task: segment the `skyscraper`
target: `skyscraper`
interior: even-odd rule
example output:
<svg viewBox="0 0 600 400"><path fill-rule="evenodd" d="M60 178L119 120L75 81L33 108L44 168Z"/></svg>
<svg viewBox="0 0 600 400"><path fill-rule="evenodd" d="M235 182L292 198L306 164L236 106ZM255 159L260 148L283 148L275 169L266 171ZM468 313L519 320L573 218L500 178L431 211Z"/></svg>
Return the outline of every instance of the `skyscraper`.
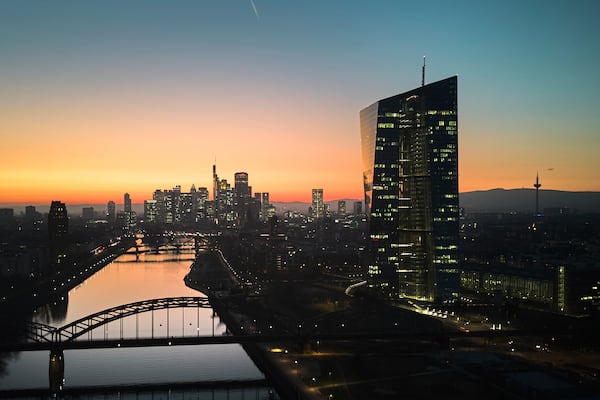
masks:
<svg viewBox="0 0 600 400"><path fill-rule="evenodd" d="M157 222L158 209L157 204L157 200L144 200L144 218L146 222L153 223Z"/></svg>
<svg viewBox="0 0 600 400"><path fill-rule="evenodd" d="M205 187L199 187L196 193L196 222L207 222L210 218L207 205L209 200L209 190Z"/></svg>
<svg viewBox="0 0 600 400"><path fill-rule="evenodd" d="M369 220L371 258L368 267L369 282L390 295L431 301L449 299L457 296L459 291L458 247L459 235L457 120L457 76L419 87L419 88L378 101L360 112L365 210Z"/></svg>
<svg viewBox="0 0 600 400"><path fill-rule="evenodd" d="M116 206L115 202L111 200L112 201L108 201L107 206L107 219L110 224L114 224L116 220Z"/></svg>
<svg viewBox="0 0 600 400"><path fill-rule="evenodd" d="M68 233L68 216L65 204L59 201L52 201L51 204L48 215L48 230L49 236L51 240L55 240L62 239L66 237Z"/></svg>
<svg viewBox="0 0 600 400"><path fill-rule="evenodd" d="M50 207L48 215L48 226L49 244L51 267L55 272L60 269L60 265L64 260L66 256L66 250L68 246L68 229L69 221L65 203L58 201L52 201Z"/></svg>
<svg viewBox="0 0 600 400"><path fill-rule="evenodd" d="M244 172L238 172L234 174L234 180L235 184L234 189L234 207L237 214L238 221L238 225L243 227L248 223L249 219L251 193L251 189L249 186L248 173Z"/></svg>
<svg viewBox="0 0 600 400"><path fill-rule="evenodd" d="M125 193L124 196L124 210L126 213L132 211L132 205L131 198L129 194L130 193Z"/></svg>
<svg viewBox="0 0 600 400"><path fill-rule="evenodd" d="M271 205L270 206L269 192L264 192L262 193L261 204L261 220L266 221L271 217L270 213Z"/></svg>
<svg viewBox="0 0 600 400"><path fill-rule="evenodd" d="M213 198L215 214L214 216L215 220L215 223L218 223L218 211L220 207L219 200L219 181L220 183L216 170L216 166L217 165L213 164Z"/></svg>
<svg viewBox="0 0 600 400"><path fill-rule="evenodd" d="M324 217L323 189L312 189L312 208L311 206L312 213L312 217L315 219Z"/></svg>
<svg viewBox="0 0 600 400"><path fill-rule="evenodd" d="M244 172L236 172L234 175L234 180L235 186L234 186L237 197L250 197L249 186L248 173Z"/></svg>
<svg viewBox="0 0 600 400"><path fill-rule="evenodd" d="M213 165L213 195L215 219L215 224L222 224L230 222L235 219L233 210L234 198L233 191L230 185L225 178L220 180L216 172L216 165Z"/></svg>
<svg viewBox="0 0 600 400"><path fill-rule="evenodd" d="M136 213L132 209L132 202L129 193L124 193L124 211L119 218L119 214L117 214L117 220L121 219L120 220L120 225L125 231L129 231L135 227L136 223Z"/></svg>

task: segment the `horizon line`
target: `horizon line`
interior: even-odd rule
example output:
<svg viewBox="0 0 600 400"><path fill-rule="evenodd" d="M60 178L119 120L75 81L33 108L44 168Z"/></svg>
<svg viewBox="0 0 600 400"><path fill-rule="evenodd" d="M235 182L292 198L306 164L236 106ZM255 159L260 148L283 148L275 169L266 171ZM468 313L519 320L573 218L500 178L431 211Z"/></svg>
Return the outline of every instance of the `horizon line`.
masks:
<svg viewBox="0 0 600 400"><path fill-rule="evenodd" d="M461 194L492 191L499 190L507 191L520 190L535 191L535 188L522 187L518 188L501 188L479 189L458 192ZM35 202L19 201L17 202L0 202L0 207L11 206L45 206L50 203ZM542 192L556 192L579 193L600 193L600 190L572 190L550 189L538 189ZM97 202L64 201L65 204L76 205L94 205L107 204L110 200ZM274 200L270 203L303 203L310 204L312 200ZM324 202L333 202L343 200L364 201L364 199L349 197L342 197L328 200L324 200ZM132 204L143 205L145 200L150 200L146 198L144 201L138 202L132 202ZM116 202L117 205L122 204Z"/></svg>

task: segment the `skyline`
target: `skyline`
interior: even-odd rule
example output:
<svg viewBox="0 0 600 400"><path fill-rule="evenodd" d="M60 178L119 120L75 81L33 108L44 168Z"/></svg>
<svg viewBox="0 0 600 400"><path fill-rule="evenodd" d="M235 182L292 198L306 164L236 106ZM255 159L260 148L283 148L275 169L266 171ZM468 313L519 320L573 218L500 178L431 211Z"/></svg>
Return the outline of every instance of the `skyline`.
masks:
<svg viewBox="0 0 600 400"><path fill-rule="evenodd" d="M0 3L0 53L2 57L0 105L0 203L46 203L58 199L67 203L105 204L109 199L119 202L127 191L136 204L150 198L155 189L211 186L211 165L216 162L219 176L233 182L234 172L247 171L254 192L270 192L272 201L310 201L312 188L323 188L326 199L363 197L358 111L379 99L420 86L422 57L427 56L426 84L458 74L459 191L532 187L537 173L546 190L600 191L600 159L595 154L600 144L597 96L600 86L595 69L600 57L600 29L593 20L600 8L595 2L545 2L482 4L432 2L425 5L386 1L367 6L360 1L293 4L256 0L252 1L180 1L175 6L163 1L107 1L71 2L7 1Z"/></svg>

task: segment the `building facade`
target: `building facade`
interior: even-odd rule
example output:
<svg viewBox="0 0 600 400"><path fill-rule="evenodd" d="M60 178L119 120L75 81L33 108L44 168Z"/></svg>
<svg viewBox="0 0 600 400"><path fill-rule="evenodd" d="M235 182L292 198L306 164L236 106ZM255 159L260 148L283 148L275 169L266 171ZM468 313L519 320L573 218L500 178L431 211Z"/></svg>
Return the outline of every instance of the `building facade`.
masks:
<svg viewBox="0 0 600 400"><path fill-rule="evenodd" d="M113 200L107 202L107 209L106 218L109 224L115 224L116 220L116 204Z"/></svg>
<svg viewBox="0 0 600 400"><path fill-rule="evenodd" d="M124 196L124 211L127 212L131 212L132 210L132 201L129 193L125 193Z"/></svg>
<svg viewBox="0 0 600 400"><path fill-rule="evenodd" d="M370 246L370 258L367 271L370 285L379 288L389 295L430 301L451 299L459 295L460 280L458 248L459 236L457 106L457 77L453 76L374 103L360 112L360 119L365 209L369 222Z"/></svg>
<svg viewBox="0 0 600 400"><path fill-rule="evenodd" d="M234 174L234 180L235 184L234 189L234 206L237 216L237 226L243 227L249 224L253 219L251 215L250 205L252 197L252 190L249 184L248 177L248 173L244 172L238 172Z"/></svg>
<svg viewBox="0 0 600 400"><path fill-rule="evenodd" d="M324 189L318 188L316 189L312 189L311 215L313 219L323 218L324 213L323 190Z"/></svg>
<svg viewBox="0 0 600 400"><path fill-rule="evenodd" d="M68 234L68 216L66 207L65 203L58 201L52 201L50 207L48 215L48 233L51 240L64 239Z"/></svg>

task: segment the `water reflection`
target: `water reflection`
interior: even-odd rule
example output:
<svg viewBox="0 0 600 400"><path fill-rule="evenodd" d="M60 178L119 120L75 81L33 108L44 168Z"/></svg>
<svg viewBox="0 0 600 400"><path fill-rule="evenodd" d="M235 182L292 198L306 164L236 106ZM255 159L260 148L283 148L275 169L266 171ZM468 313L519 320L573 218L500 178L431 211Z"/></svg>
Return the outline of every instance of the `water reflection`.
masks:
<svg viewBox="0 0 600 400"><path fill-rule="evenodd" d="M96 386L126 385L168 382L195 382L205 380L249 380L265 378L239 345L208 345L202 346L193 346L84 350L70 350L64 352L64 368L65 388ZM37 308L30 320L59 327L99 311L125 304L157 298L191 296L203 296L199 292L185 286L183 279L189 270L194 254L192 249L181 249L177 252L139 252L137 262L135 253L123 255L72 290L59 301ZM196 335L225 334L226 328L211 309L181 309L134 315L89 332L91 339L123 336L131 338L158 335ZM48 372L49 352L23 352L13 359L6 359L6 375L0 378L0 390L17 389L48 388Z"/></svg>
<svg viewBox="0 0 600 400"><path fill-rule="evenodd" d="M62 294L58 295L49 303L37 308L35 312L36 316L36 322L40 322L48 325L59 326L65 323L68 307L68 302L69 296L67 292Z"/></svg>

